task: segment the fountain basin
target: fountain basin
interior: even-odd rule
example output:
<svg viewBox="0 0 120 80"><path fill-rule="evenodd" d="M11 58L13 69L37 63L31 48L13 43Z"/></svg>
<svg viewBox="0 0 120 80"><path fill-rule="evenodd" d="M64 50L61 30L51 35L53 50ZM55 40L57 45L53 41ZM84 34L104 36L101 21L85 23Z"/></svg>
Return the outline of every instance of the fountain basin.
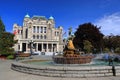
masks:
<svg viewBox="0 0 120 80"><path fill-rule="evenodd" d="M41 62L44 61L42 62L47 61L49 60L36 59L38 60L34 59L30 59L32 60L26 60L15 62L14 61L11 65L11 69L21 72L31 74L43 76L54 77L69 77L76 78L91 77L98 77L109 76L113 76L112 66L101 66L103 65L99 66L101 65L97 66L72 66L66 65L68 66L64 65L61 66L57 65L58 66L52 65L39 65L27 64L27 62L31 62L34 61L32 62L36 61L34 62L41 61ZM120 76L120 68L119 66L115 66L116 74L116 76Z"/></svg>

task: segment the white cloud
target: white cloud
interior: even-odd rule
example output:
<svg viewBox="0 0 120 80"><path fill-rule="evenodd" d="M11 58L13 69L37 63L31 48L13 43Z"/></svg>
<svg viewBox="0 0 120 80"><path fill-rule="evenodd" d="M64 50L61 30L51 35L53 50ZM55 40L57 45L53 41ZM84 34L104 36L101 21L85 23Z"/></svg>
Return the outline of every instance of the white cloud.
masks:
<svg viewBox="0 0 120 80"><path fill-rule="evenodd" d="M115 35L120 35L120 13L113 13L115 14L105 16L95 22L95 25L100 26L101 26L101 32L105 35L110 35L111 33Z"/></svg>

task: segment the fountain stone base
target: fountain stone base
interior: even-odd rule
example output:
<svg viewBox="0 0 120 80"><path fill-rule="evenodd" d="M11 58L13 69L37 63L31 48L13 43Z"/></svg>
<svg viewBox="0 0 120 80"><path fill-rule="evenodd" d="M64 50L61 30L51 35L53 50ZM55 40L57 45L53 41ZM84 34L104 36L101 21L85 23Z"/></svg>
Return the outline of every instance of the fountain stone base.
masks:
<svg viewBox="0 0 120 80"><path fill-rule="evenodd" d="M68 57L58 56L54 56L53 59L54 62L58 64L81 64L90 63L93 57L94 56L84 56L72 57Z"/></svg>

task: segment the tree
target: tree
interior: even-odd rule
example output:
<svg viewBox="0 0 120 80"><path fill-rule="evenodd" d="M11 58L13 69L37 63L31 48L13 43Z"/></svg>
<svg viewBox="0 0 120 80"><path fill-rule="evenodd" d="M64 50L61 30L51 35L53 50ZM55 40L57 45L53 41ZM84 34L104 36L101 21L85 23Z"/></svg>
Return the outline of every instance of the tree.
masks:
<svg viewBox="0 0 120 80"><path fill-rule="evenodd" d="M92 51L93 46L92 46L91 42L87 41L89 40L84 40L83 45L84 43L84 49L86 53L91 53Z"/></svg>
<svg viewBox="0 0 120 80"><path fill-rule="evenodd" d="M2 43L1 45L2 41L2 35L4 31L5 33L5 27L0 17L0 52L2 50ZM1 54L2 53L0 53L0 54Z"/></svg>
<svg viewBox="0 0 120 80"><path fill-rule="evenodd" d="M73 41L74 44L76 48L81 48L83 51L84 47L84 43L83 45L84 41L85 40L89 40L87 41L91 42L92 46L93 44L94 49L99 50L100 51L102 46L104 45L102 45L103 37L104 35L99 31L100 27L99 28L96 26L90 23L84 23L86 24L79 25L79 26L76 32L75 33L75 37Z"/></svg>
<svg viewBox="0 0 120 80"><path fill-rule="evenodd" d="M15 42L13 38L14 38L14 35L13 34L8 32L4 32L4 34L3 32L0 40L0 45L2 45L2 47L0 49L0 53L4 55L6 55L13 54L14 50L13 52L13 48L12 48Z"/></svg>
<svg viewBox="0 0 120 80"><path fill-rule="evenodd" d="M0 17L0 39L3 32L5 32L5 27Z"/></svg>
<svg viewBox="0 0 120 80"><path fill-rule="evenodd" d="M16 42L15 40L14 42L14 34L7 32L5 32L5 27L1 19L0 20L0 32L1 30L0 35L0 55L2 55L8 57L12 55L13 57L14 53L14 49L12 48L13 46Z"/></svg>
<svg viewBox="0 0 120 80"><path fill-rule="evenodd" d="M5 32L5 27L0 17L0 34L3 32Z"/></svg>
<svg viewBox="0 0 120 80"><path fill-rule="evenodd" d="M114 50L116 52L117 50L117 54L120 47L120 36L119 35L113 36L115 35L108 35L110 36L106 36L103 38L104 46L104 47L110 49L108 50L113 52Z"/></svg>

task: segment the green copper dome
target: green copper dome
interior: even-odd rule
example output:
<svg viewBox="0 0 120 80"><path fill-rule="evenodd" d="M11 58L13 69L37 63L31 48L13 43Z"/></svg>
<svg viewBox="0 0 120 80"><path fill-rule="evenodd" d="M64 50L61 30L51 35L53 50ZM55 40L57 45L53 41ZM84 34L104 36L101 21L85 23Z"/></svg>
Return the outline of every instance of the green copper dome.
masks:
<svg viewBox="0 0 120 80"><path fill-rule="evenodd" d="M50 19L54 19L51 15L49 18Z"/></svg>
<svg viewBox="0 0 120 80"><path fill-rule="evenodd" d="M26 18L30 18L30 17L27 13L25 16Z"/></svg>

